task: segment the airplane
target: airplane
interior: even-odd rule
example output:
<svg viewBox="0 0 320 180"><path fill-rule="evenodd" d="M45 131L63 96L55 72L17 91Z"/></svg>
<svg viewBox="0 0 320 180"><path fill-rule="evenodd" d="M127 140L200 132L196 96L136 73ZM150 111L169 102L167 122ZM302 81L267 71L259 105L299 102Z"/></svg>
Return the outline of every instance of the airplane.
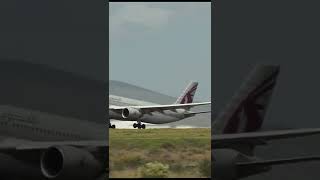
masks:
<svg viewBox="0 0 320 180"><path fill-rule="evenodd" d="M108 132L104 121L100 123L73 118L65 117L9 105L0 105L0 179L35 179L39 180L44 179L58 179L65 180L69 179L86 180L102 180L107 178L108 174Z"/></svg>
<svg viewBox="0 0 320 180"><path fill-rule="evenodd" d="M286 164L320 160L320 156L304 156L282 159L273 159L265 160L254 155L254 150L256 146L262 145L266 145L268 141L282 139L298 137L316 134L320 134L320 128L298 129L267 131L263 131L257 132L261 129L266 111L270 102L273 91L276 84L276 80L280 71L280 66L274 65L267 65L259 64L254 69L233 97L231 101L212 123L212 171L213 179L220 180L232 180L239 179L266 172L271 170L272 166Z"/></svg>
<svg viewBox="0 0 320 180"><path fill-rule="evenodd" d="M132 127L140 129L145 129L146 125L141 122L155 124L161 124L173 122L181 120L190 117L194 116L201 113L208 113L212 111L193 112L189 109L196 106L212 104L211 102L207 102L193 103L193 98L198 86L198 82L191 81L184 91L177 99L174 104L166 105L162 105L144 101L117 96L113 95L109 95L109 119L114 119L124 121L137 121L137 123L134 123ZM109 122L109 128L115 128L115 125L111 125Z"/></svg>

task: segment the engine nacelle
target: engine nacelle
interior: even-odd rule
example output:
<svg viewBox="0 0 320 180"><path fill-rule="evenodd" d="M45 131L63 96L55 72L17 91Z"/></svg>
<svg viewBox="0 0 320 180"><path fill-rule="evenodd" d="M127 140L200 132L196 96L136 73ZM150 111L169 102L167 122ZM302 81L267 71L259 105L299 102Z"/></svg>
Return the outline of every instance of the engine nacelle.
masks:
<svg viewBox="0 0 320 180"><path fill-rule="evenodd" d="M79 179L84 180L89 179L93 179L99 175L103 170L102 164L89 152L85 150L73 147L67 146L62 146L58 147L52 147L47 150L43 152L40 160L40 165L42 174L47 178L52 179Z"/></svg>
<svg viewBox="0 0 320 180"><path fill-rule="evenodd" d="M128 107L129 108L124 108L122 111L122 116L124 119L135 120L139 119L142 115L142 112L141 114L140 110L134 108Z"/></svg>

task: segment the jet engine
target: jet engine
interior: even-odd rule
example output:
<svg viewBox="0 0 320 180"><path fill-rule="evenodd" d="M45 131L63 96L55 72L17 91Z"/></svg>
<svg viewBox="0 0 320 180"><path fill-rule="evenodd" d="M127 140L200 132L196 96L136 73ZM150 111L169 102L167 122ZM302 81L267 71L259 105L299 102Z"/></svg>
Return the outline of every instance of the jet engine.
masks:
<svg viewBox="0 0 320 180"><path fill-rule="evenodd" d="M129 108L124 108L122 111L122 116L124 119L135 120L136 120L142 116L142 112L141 114L140 110L134 108L128 107Z"/></svg>
<svg viewBox="0 0 320 180"><path fill-rule="evenodd" d="M100 175L103 170L103 168L100 162L96 160L96 158L89 152L85 150L69 146L61 146L59 147L52 147L42 153L40 160L41 171L44 176L49 179L79 179L83 180L92 179Z"/></svg>
<svg viewBox="0 0 320 180"><path fill-rule="evenodd" d="M241 163L249 163L254 161L257 160L256 158L249 156L243 154L235 150L231 149L218 149L212 151L212 155L213 159L212 164L212 175L214 179L219 180L234 180L246 177L255 174L269 170L269 167L264 167L258 166L260 167L249 166L243 167L245 166L241 166Z"/></svg>

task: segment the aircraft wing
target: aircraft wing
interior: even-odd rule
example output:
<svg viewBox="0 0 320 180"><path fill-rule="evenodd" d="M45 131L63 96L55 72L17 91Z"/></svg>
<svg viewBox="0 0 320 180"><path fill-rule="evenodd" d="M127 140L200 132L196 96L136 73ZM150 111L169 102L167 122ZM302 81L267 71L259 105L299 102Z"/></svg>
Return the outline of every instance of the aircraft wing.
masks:
<svg viewBox="0 0 320 180"><path fill-rule="evenodd" d="M212 145L214 148L218 148L227 147L231 145L229 144L250 144L257 145L266 144L266 141L279 139L283 139L296 137L307 136L307 135L320 134L320 128L309 128L305 129L301 129L283 130L268 131L256 132L243 133L231 134L220 134L212 135Z"/></svg>
<svg viewBox="0 0 320 180"><path fill-rule="evenodd" d="M0 142L0 151L3 150L35 150L46 149L53 146L66 146L85 147L99 147L103 148L104 147L108 147L108 141L98 140L99 141L91 140L71 141L31 141L17 140L7 139L5 140Z"/></svg>
<svg viewBox="0 0 320 180"><path fill-rule="evenodd" d="M201 102L199 103L193 103L179 104L161 105L156 105L138 106L115 106L109 107L109 110L121 110L125 108L129 107L142 110L152 111L167 110L184 109L191 108L196 106L205 105L211 104L211 102Z"/></svg>

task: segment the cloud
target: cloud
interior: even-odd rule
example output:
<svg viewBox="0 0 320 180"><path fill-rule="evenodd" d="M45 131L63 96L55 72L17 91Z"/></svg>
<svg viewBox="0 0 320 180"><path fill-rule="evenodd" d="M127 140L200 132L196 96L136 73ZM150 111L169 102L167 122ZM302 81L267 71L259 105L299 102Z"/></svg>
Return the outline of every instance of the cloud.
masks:
<svg viewBox="0 0 320 180"><path fill-rule="evenodd" d="M172 15L172 11L167 9L155 7L152 7L148 4L133 4L127 3L124 5L122 5L116 9L114 13L110 15L110 26L111 33L119 33L123 32L126 25L130 24L134 24L142 27L148 29L158 29L163 27L167 25L169 21L170 16Z"/></svg>
<svg viewBox="0 0 320 180"><path fill-rule="evenodd" d="M210 11L211 5L209 1L209 3L197 2L169 2L171 3L157 2L145 3L139 2L131 3L111 2L109 10L109 38L112 43L122 43L127 41L131 42L139 39L139 40L153 36L159 33L168 33L171 29L177 28L177 24L180 24L183 31L183 26L199 20L198 16L210 16Z"/></svg>

